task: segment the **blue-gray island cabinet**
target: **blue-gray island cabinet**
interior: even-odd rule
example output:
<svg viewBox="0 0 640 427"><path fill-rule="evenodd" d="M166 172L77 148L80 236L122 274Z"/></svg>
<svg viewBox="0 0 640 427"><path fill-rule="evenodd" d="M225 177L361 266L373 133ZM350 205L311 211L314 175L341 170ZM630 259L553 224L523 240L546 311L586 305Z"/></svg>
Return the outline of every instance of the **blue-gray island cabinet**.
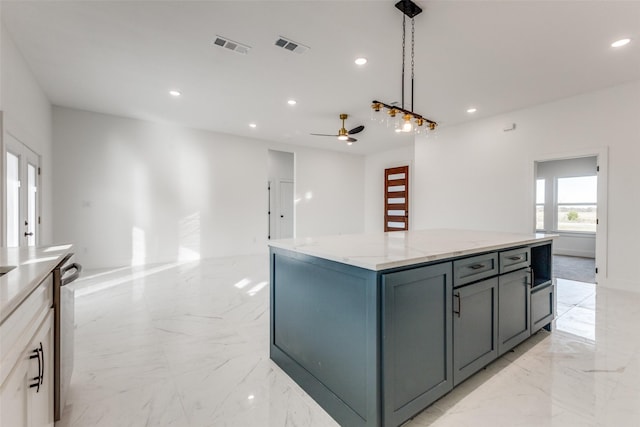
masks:
<svg viewBox="0 0 640 427"><path fill-rule="evenodd" d="M270 242L270 296L271 300L270 357L342 426L398 426L431 404L465 379L543 327L549 328L555 312L555 285L551 277L551 246L554 235L497 233L462 230L426 230L418 231L283 240Z"/></svg>

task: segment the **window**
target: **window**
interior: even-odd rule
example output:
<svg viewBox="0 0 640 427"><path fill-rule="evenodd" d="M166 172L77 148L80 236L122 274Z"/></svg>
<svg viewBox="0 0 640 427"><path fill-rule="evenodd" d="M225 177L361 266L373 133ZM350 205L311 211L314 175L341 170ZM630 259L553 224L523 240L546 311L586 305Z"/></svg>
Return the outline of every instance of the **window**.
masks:
<svg viewBox="0 0 640 427"><path fill-rule="evenodd" d="M536 184L536 230L545 230L544 223L545 197L545 179L537 179Z"/></svg>
<svg viewBox="0 0 640 427"><path fill-rule="evenodd" d="M20 193L20 157L10 152L6 152L6 161L7 167L6 171L7 193L7 226L6 232L7 234L7 247L17 247L19 243Z"/></svg>
<svg viewBox="0 0 640 427"><path fill-rule="evenodd" d="M584 177L557 178L557 230L562 231L571 231L596 232L597 208L597 176L582 176Z"/></svg>

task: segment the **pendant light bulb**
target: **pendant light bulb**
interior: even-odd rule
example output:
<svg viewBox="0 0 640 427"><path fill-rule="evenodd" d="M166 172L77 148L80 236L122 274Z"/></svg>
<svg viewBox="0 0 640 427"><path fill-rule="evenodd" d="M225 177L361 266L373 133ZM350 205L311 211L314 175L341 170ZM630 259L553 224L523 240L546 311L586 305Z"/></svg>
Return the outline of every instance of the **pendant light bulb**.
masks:
<svg viewBox="0 0 640 427"><path fill-rule="evenodd" d="M409 114L405 114L403 118L404 121L402 127L402 132L411 132L413 129L413 125L411 121L412 116Z"/></svg>

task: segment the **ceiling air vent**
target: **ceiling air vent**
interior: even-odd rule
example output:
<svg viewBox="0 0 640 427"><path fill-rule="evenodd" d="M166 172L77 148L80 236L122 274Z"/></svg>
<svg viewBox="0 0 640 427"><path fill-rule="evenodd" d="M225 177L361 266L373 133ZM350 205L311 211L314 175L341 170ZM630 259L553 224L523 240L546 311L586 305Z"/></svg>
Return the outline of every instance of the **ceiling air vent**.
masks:
<svg viewBox="0 0 640 427"><path fill-rule="evenodd" d="M240 54L247 54L251 47L231 40L227 38L222 37L216 34L216 38L213 44L217 46L225 48Z"/></svg>
<svg viewBox="0 0 640 427"><path fill-rule="evenodd" d="M285 49L296 53L301 54L309 50L309 47L280 36L276 41L275 45Z"/></svg>

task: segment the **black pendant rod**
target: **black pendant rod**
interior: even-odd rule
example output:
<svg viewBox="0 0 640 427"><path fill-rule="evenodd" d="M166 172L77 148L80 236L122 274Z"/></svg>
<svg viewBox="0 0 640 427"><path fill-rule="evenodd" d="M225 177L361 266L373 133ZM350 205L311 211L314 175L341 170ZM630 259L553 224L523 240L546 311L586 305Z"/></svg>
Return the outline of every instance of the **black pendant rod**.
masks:
<svg viewBox="0 0 640 427"><path fill-rule="evenodd" d="M414 57L415 35L415 20L416 19L412 18L412 24L411 47L411 110L414 110L414 102L413 104L414 98Z"/></svg>
<svg viewBox="0 0 640 427"><path fill-rule="evenodd" d="M405 64L406 60L405 55L406 48L405 50L406 28L406 17L403 13L402 32L402 71L401 76L402 74L401 91L401 105L404 110L405 104Z"/></svg>

